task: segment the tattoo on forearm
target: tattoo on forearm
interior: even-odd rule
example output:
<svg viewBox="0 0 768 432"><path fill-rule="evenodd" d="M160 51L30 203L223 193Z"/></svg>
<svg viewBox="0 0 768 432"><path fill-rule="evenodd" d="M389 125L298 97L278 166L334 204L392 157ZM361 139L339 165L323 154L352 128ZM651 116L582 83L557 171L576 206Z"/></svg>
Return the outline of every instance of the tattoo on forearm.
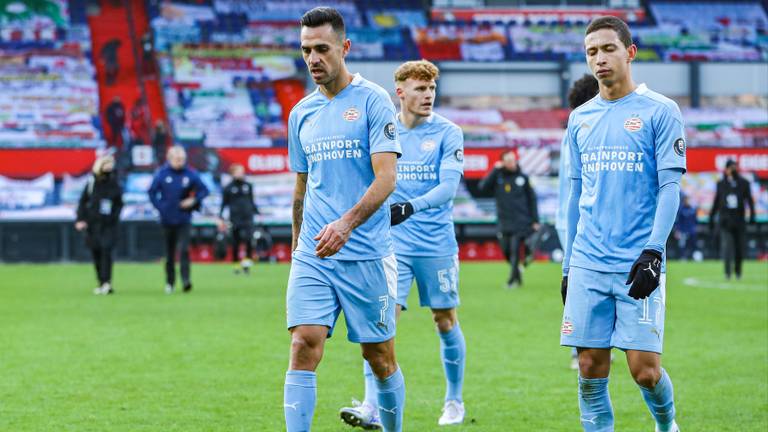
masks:
<svg viewBox="0 0 768 432"><path fill-rule="evenodd" d="M298 225L300 227L302 223L303 219L303 211L304 205L302 200L295 199L293 205L293 217L294 225Z"/></svg>
<svg viewBox="0 0 768 432"><path fill-rule="evenodd" d="M294 199L292 210L292 249L296 249L298 242L298 238L303 220L303 210L304 208L303 199Z"/></svg>

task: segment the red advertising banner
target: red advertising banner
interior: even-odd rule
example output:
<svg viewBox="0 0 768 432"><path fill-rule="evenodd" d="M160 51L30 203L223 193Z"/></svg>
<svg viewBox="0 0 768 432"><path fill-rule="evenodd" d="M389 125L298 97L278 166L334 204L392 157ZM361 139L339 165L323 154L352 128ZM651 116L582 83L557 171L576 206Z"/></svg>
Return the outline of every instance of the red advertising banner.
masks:
<svg viewBox="0 0 768 432"><path fill-rule="evenodd" d="M15 178L35 178L50 171L58 178L66 173L77 176L89 171L95 159L96 150L92 149L0 149L0 175ZM731 159L737 162L743 172L753 172L760 177L768 178L768 148L688 148L687 153L688 170L692 172L705 172L722 171L727 160ZM247 173L252 175L281 173L290 171L287 148L219 148L218 152L223 162L223 168L227 169L232 163L239 163L245 166ZM464 153L465 177L471 179L480 179L489 171L507 148L466 148Z"/></svg>
<svg viewBox="0 0 768 432"><path fill-rule="evenodd" d="M78 176L90 170L96 157L96 149L59 149L0 149L0 175L15 178L36 178L41 175L49 172L59 179L64 173Z"/></svg>
<svg viewBox="0 0 768 432"><path fill-rule="evenodd" d="M687 162L689 171L694 172L722 171L727 161L732 160L736 161L741 171L746 172L752 172L761 177L768 177L768 148L740 148L736 149L722 148L694 148L687 151Z"/></svg>
<svg viewBox="0 0 768 432"><path fill-rule="evenodd" d="M237 163L244 166L247 174L272 174L286 172L290 171L287 148L220 148L218 151L220 157L224 163L222 168L226 169L232 164Z"/></svg>
<svg viewBox="0 0 768 432"><path fill-rule="evenodd" d="M506 23L513 22L521 23L527 21L537 22L541 21L550 22L580 21L587 22L597 17L607 15L617 16L627 22L642 22L645 18L645 13L643 9L568 9L561 10L545 9L437 9L432 9L431 16L432 20L450 22L456 21L463 22L502 22Z"/></svg>
<svg viewBox="0 0 768 432"><path fill-rule="evenodd" d="M739 165L741 170L747 172L753 172L761 177L768 177L768 148L745 148L739 149L717 148L689 148L687 154L688 170L692 172L706 172L721 171L728 159L734 159ZM287 148L257 148L251 149L231 148L219 149L219 154L225 162L225 167L233 163L243 164L249 174L269 174L289 171ZM492 169L494 164L507 148L466 148L464 154L465 178L479 179Z"/></svg>
<svg viewBox="0 0 768 432"><path fill-rule="evenodd" d="M246 172L252 175L282 173L290 171L287 148L254 148L250 149L238 148L222 148L218 150L225 169L234 162L241 164L246 168ZM495 148L491 149L465 149L465 175L469 178L480 178L488 172L506 149L502 148Z"/></svg>

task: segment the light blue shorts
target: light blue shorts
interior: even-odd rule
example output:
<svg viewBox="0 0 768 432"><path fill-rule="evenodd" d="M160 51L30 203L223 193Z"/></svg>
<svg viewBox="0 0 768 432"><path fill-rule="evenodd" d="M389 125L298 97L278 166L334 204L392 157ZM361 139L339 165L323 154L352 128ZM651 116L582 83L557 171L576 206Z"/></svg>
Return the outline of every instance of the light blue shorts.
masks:
<svg viewBox="0 0 768 432"><path fill-rule="evenodd" d="M348 330L348 340L357 343L377 343L387 341L395 336L395 301L397 297L397 265L394 255L374 260L351 261L328 259L322 259L317 256L294 251L292 261L286 297L287 317L287 325L288 329L301 325L323 325L329 328L328 336L331 336L338 316L343 310Z"/></svg>
<svg viewBox="0 0 768 432"><path fill-rule="evenodd" d="M568 278L568 290L561 330L561 345L585 348L610 348L614 347L624 350L635 350L662 353L665 311L665 288L666 274L662 273L660 279L660 286L646 299L636 300L628 296L629 286L625 284L629 273L605 273L571 266Z"/></svg>
<svg viewBox="0 0 768 432"><path fill-rule="evenodd" d="M397 304L401 305L403 310L407 310L407 298L415 278L419 293L420 306L435 309L450 309L455 308L460 304L458 290L459 264L458 255L443 257L425 257L397 256L398 282L397 290L398 294Z"/></svg>

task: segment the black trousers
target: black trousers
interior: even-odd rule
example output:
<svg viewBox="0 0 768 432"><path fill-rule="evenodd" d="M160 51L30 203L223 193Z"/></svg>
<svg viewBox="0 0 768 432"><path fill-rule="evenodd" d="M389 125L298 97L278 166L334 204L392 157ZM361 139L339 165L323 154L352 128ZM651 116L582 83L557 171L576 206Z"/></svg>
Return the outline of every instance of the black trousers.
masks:
<svg viewBox="0 0 768 432"><path fill-rule="evenodd" d="M111 283L113 261L112 254L112 248L95 247L91 249L94 264L98 281L100 285L107 283Z"/></svg>
<svg viewBox="0 0 768 432"><path fill-rule="evenodd" d="M727 277L731 276L732 265L738 278L742 273L742 265L745 243L745 229L743 226L729 227L723 226L720 231L721 235L721 250L724 261L725 269L725 273Z"/></svg>
<svg viewBox="0 0 768 432"><path fill-rule="evenodd" d="M251 259L253 251L252 250L252 244L251 237L253 233L253 226L249 225L233 225L232 232L232 262L236 264L239 260L239 251L241 243L245 243L246 253L246 258Z"/></svg>
<svg viewBox="0 0 768 432"><path fill-rule="evenodd" d="M189 254L190 224L174 226L163 226L165 238L166 250L166 260L165 264L166 282L171 285L175 285L175 260L176 252L179 251L180 261L180 272L183 285L188 285L190 282L190 261Z"/></svg>
<svg viewBox="0 0 768 432"><path fill-rule="evenodd" d="M521 233L499 232L498 237L500 242L500 246L505 257L511 266L510 273L507 283L511 283L516 282L522 285L522 276L519 268L520 260L520 247L524 244L526 237L525 233Z"/></svg>
<svg viewBox="0 0 768 432"><path fill-rule="evenodd" d="M87 246L91 251L97 278L100 285L107 283L111 283L113 260L113 250L116 244L117 230L115 226L101 223L95 220L88 220L89 224L86 233L85 241Z"/></svg>
<svg viewBox="0 0 768 432"><path fill-rule="evenodd" d="M680 237L677 243L678 251L679 258L684 259L692 259L693 253L695 250L697 237L695 233L691 234L680 233L679 236Z"/></svg>

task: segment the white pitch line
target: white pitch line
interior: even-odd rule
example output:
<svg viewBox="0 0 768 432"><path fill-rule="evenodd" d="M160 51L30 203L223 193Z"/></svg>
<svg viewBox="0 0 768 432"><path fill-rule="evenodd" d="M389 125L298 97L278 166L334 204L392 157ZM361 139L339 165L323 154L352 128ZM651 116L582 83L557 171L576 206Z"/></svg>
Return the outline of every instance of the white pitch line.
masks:
<svg viewBox="0 0 768 432"><path fill-rule="evenodd" d="M733 283L723 282L705 281L691 277L683 279L683 284L686 285L699 288L704 288L730 290L764 291L768 289L768 285L759 285L751 284Z"/></svg>

